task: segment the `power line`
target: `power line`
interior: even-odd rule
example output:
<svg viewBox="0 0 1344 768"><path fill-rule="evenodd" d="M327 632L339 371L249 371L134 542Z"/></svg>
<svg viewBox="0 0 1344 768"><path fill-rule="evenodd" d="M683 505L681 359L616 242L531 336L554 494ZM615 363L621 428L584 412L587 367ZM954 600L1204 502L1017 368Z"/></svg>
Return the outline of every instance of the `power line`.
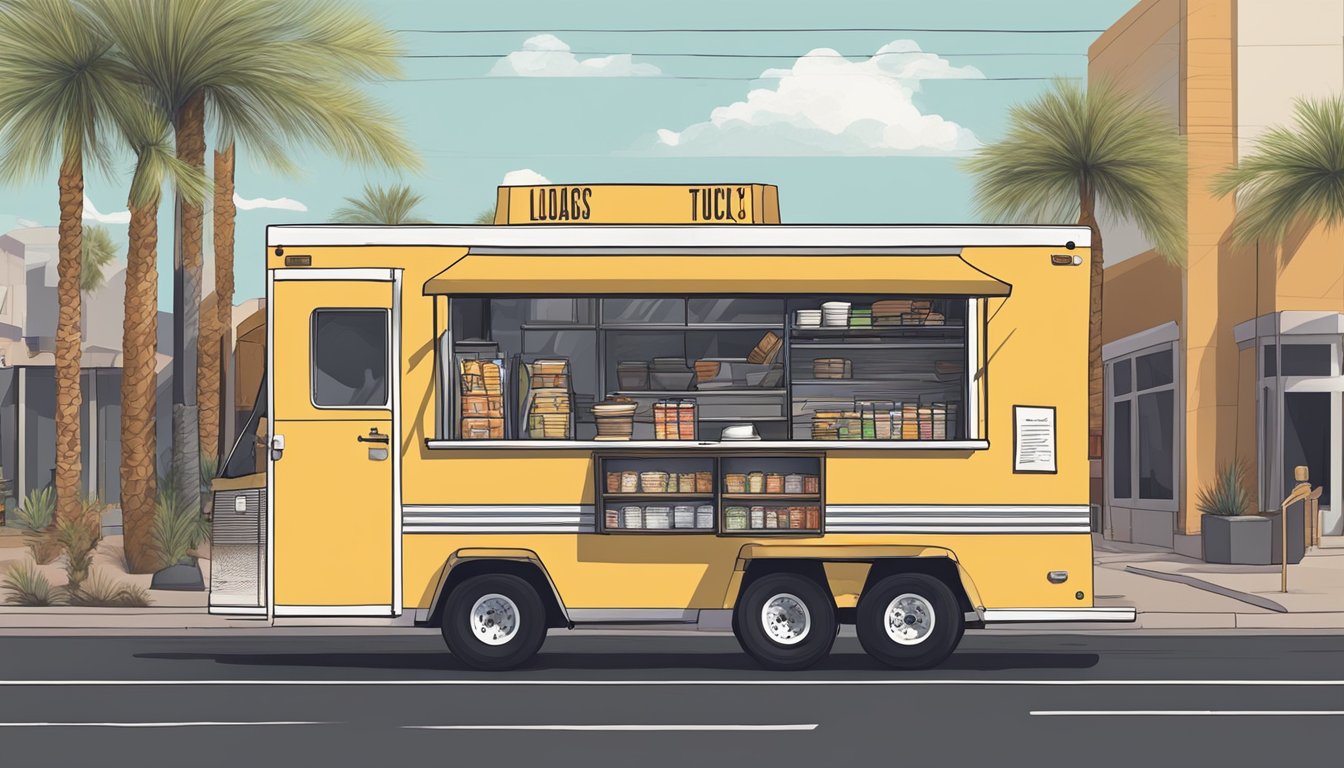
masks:
<svg viewBox="0 0 1344 768"><path fill-rule="evenodd" d="M874 58L881 56L916 54L927 54L945 57L957 56L964 57L1051 56L1087 57L1087 52L957 52L915 51L893 51L858 54L755 54L733 53L683 52L581 51L566 49L528 49L503 53L441 54L404 54L400 58L413 59L472 59L503 58L513 53L569 53L575 55L593 56L626 55L648 57L723 58L730 59L777 59L820 58L848 59L853 58Z"/></svg>
<svg viewBox="0 0 1344 768"><path fill-rule="evenodd" d="M502 81L536 81L577 79L593 81L598 80L636 80L640 81L657 80L695 80L749 82L760 80L783 79L778 76L742 77L665 75L661 76L592 76L586 75L556 76L484 75L417 78L398 78L386 79L381 82L427 82L489 80ZM1082 77L1048 76L1010 76L1004 77L958 78L938 78L939 82L1029 81L1080 80ZM825 77L873 76L859 73L838 73L827 75L813 75Z"/></svg>
<svg viewBox="0 0 1344 768"><path fill-rule="evenodd" d="M898 32L984 34L1098 34L1106 30L1099 28L962 28L940 27L815 27L707 28L549 28L406 29L395 30L400 33L441 34L461 35L468 34L527 34L564 33L608 33L631 34L662 33L818 33L875 33Z"/></svg>

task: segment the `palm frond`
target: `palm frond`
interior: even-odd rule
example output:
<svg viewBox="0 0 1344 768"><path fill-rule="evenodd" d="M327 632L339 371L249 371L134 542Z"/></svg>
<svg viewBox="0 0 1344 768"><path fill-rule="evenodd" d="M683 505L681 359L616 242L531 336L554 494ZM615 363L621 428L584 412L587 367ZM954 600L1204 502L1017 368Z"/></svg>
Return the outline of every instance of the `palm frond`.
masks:
<svg viewBox="0 0 1344 768"><path fill-rule="evenodd" d="M87 226L83 229L81 262L81 290L86 293L94 291L101 287L105 281L104 268L116 259L120 248L114 243L110 230L102 226Z"/></svg>
<svg viewBox="0 0 1344 768"><path fill-rule="evenodd" d="M1103 81L1087 90L1072 82L1060 80L1034 101L1010 109L1008 130L1002 140L982 147L964 164L977 178L975 201L983 216L996 221L1070 222L1078 219L1084 197L1103 206L1114 215L1134 222L1168 260L1181 261L1185 253L1185 150L1173 118L1161 108Z"/></svg>
<svg viewBox="0 0 1344 768"><path fill-rule="evenodd" d="M345 198L347 205L333 211L333 221L341 223L387 225L428 223L415 215L415 209L423 200L423 195L413 192L408 185L396 184L386 187L366 184L361 198Z"/></svg>
<svg viewBox="0 0 1344 768"><path fill-rule="evenodd" d="M59 587L53 587L45 576L31 560L24 560L10 566L0 586L7 593L4 602L11 605L35 607L45 607L62 604L65 600L65 590Z"/></svg>
<svg viewBox="0 0 1344 768"><path fill-rule="evenodd" d="M1251 152L1235 167L1218 175L1211 190L1221 197L1237 192L1239 213L1233 229L1234 240L1243 245L1260 239L1272 244L1282 243L1298 223L1321 224L1332 227L1344 224L1344 94L1326 98L1297 100L1294 111L1295 127L1275 126L1257 140Z"/></svg>
<svg viewBox="0 0 1344 768"><path fill-rule="evenodd" d="M492 209L485 209L473 219L473 224L484 225L493 224L495 220L495 211Z"/></svg>
<svg viewBox="0 0 1344 768"><path fill-rule="evenodd" d="M80 5L62 0L11 0L0 15L0 178L13 181L31 178L47 169L57 158L78 157L107 169L111 152L104 136L113 102L109 97L116 79L115 66L109 54L112 44Z"/></svg>

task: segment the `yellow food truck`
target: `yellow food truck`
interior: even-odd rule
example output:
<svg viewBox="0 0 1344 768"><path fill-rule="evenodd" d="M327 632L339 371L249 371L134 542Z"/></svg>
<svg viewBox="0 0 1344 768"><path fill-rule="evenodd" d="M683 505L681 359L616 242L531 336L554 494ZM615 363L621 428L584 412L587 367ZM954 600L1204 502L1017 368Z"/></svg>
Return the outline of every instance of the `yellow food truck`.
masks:
<svg viewBox="0 0 1344 768"><path fill-rule="evenodd" d="M1132 621L1133 610L1094 608L1087 446L1089 230L1070 226L873 226L780 224L777 189L762 184L500 187L494 226L270 226L266 254L265 376L253 413L214 485L211 605L213 612L401 623L439 627L451 652L473 668L510 669L535 655L550 629L621 624L732 629L745 651L769 669L803 669L827 656L841 624L853 624L866 652L898 669L935 666L953 652L966 628L1007 622Z"/></svg>

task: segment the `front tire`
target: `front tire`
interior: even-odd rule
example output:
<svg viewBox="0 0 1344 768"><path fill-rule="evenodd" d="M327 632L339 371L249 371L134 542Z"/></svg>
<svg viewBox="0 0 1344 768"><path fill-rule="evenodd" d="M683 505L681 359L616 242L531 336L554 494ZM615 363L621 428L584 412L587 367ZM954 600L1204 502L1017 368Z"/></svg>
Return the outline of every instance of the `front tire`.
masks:
<svg viewBox="0 0 1344 768"><path fill-rule="evenodd" d="M941 664L955 649L964 631L964 616L951 589L939 579L923 574L901 574L884 578L865 591L858 602L856 630L861 645L870 656L888 666L899 669L927 669Z"/></svg>
<svg viewBox="0 0 1344 768"><path fill-rule="evenodd" d="M452 654L468 666L485 671L498 671L516 668L531 659L541 647L546 635L546 611L540 598L528 581L510 574L484 574L467 579L452 590L447 599L442 616L442 635Z"/></svg>
<svg viewBox="0 0 1344 768"><path fill-rule="evenodd" d="M816 664L828 655L835 639L837 627L835 612L829 593L813 580L794 574L778 573L764 576L752 582L746 589L734 610L733 621L734 633L744 651L763 667L773 670L788 671L805 669Z"/></svg>

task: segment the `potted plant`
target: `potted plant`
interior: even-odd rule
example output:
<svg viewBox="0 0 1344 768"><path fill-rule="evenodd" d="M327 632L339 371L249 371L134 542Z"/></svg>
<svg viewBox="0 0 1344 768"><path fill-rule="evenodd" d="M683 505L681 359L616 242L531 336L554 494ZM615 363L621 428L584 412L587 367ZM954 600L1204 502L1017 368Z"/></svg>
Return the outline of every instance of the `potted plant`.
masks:
<svg viewBox="0 0 1344 768"><path fill-rule="evenodd" d="M1263 516L1247 514L1250 504L1250 498L1244 484L1245 468L1241 463L1228 463L1219 468L1213 483L1199 490L1197 497L1197 508L1202 514L1202 544L1203 560L1212 563L1257 565L1270 564L1272 530L1269 519Z"/></svg>

